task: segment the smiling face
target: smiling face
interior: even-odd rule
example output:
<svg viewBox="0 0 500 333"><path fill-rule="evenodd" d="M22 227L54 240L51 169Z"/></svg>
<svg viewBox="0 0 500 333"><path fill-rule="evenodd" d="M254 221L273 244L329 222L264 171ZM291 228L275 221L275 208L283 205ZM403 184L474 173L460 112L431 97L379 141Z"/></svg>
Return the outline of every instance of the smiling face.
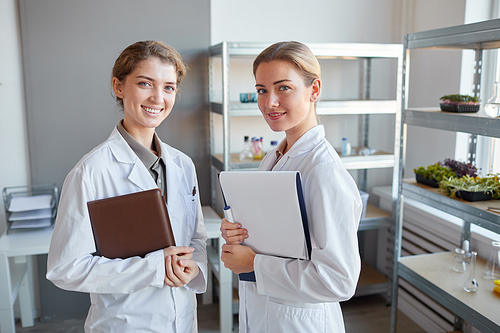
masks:
<svg viewBox="0 0 500 333"><path fill-rule="evenodd" d="M175 67L168 63L166 63L155 57L151 57L138 63L137 67L122 81L115 77L112 81L113 90L116 96L123 99L124 115L124 119L123 124L126 130L135 138L152 136L155 130L169 114L174 106L177 89L177 76Z"/></svg>
<svg viewBox="0 0 500 333"><path fill-rule="evenodd" d="M317 123L314 104L319 95L321 82L316 78L310 86L306 86L304 79L299 70L291 62L280 60L272 60L272 61L260 63L255 72L256 86L258 94L258 105L267 123L273 131L285 131L289 148L301 136L311 128L317 125Z"/></svg>

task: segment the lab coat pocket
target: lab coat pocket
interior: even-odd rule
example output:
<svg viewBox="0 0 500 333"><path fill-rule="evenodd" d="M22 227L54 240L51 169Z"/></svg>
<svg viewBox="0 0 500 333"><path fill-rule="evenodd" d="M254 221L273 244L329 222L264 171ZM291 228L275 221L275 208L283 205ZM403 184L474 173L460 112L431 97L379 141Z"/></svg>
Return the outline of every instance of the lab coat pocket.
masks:
<svg viewBox="0 0 500 333"><path fill-rule="evenodd" d="M276 301L270 300L267 313L267 332L281 332L285 333L295 332L299 333L306 332L327 332L326 327L325 308L324 304L306 304L302 303L288 304L290 302L284 301Z"/></svg>
<svg viewBox="0 0 500 333"><path fill-rule="evenodd" d="M184 195L184 224L186 227L188 232L187 234L191 237L192 234L195 227L196 219L196 215L197 201L196 201L194 196L190 194L186 195Z"/></svg>

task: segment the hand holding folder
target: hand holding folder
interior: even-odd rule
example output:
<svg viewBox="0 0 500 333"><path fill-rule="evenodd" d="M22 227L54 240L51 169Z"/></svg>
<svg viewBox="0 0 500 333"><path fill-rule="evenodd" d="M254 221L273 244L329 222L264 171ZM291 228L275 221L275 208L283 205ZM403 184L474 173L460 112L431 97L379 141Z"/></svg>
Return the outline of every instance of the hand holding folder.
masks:
<svg viewBox="0 0 500 333"><path fill-rule="evenodd" d="M234 222L240 223L242 227L248 230L248 238L244 240L242 244L250 247L257 253L293 258L310 259L311 245L303 195L299 172L293 171L267 172L269 171L246 171L244 172L220 172L219 179L223 196L226 206L230 207Z"/></svg>
<svg viewBox="0 0 500 333"><path fill-rule="evenodd" d="M112 259L117 258L126 258L134 256L144 257L148 253L171 246L176 246L165 201L159 189L153 189L139 192L87 202L88 209L96 246L99 255Z"/></svg>

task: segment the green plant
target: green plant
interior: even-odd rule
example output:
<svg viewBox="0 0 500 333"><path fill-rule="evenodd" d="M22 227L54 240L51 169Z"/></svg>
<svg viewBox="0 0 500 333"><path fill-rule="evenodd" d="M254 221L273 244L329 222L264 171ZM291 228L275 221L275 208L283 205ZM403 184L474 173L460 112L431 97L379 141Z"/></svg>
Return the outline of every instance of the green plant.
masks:
<svg viewBox="0 0 500 333"><path fill-rule="evenodd" d="M441 97L440 100L442 100L444 104L467 104L476 105L480 103L482 101L477 97L468 95L452 94L450 95L446 95Z"/></svg>
<svg viewBox="0 0 500 333"><path fill-rule="evenodd" d="M482 193L491 192L494 199L500 199L500 185L499 181L498 174L495 175L489 175L486 177L473 177L466 175L460 178L452 177L443 180L439 182L439 186L440 190L444 192L448 192L451 198L455 198L458 191L477 192L484 192Z"/></svg>
<svg viewBox="0 0 500 333"><path fill-rule="evenodd" d="M433 179L439 182L439 181L452 177L456 177L456 174L449 167L443 166L438 163L435 163L435 164L424 167L423 166L413 169L413 171L417 174L419 174L426 178L431 179Z"/></svg>

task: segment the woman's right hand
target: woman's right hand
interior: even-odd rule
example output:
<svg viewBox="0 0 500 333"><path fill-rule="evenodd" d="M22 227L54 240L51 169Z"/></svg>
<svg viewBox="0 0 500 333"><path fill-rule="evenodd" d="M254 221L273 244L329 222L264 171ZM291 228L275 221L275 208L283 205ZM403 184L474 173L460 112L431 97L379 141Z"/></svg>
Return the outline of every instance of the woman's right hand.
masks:
<svg viewBox="0 0 500 333"><path fill-rule="evenodd" d="M221 227L220 229L222 236L226 242L226 244L233 245L238 245L242 243L244 239L248 238L248 233L247 229L243 228L240 223L236 223L228 222L224 217L221 222Z"/></svg>

